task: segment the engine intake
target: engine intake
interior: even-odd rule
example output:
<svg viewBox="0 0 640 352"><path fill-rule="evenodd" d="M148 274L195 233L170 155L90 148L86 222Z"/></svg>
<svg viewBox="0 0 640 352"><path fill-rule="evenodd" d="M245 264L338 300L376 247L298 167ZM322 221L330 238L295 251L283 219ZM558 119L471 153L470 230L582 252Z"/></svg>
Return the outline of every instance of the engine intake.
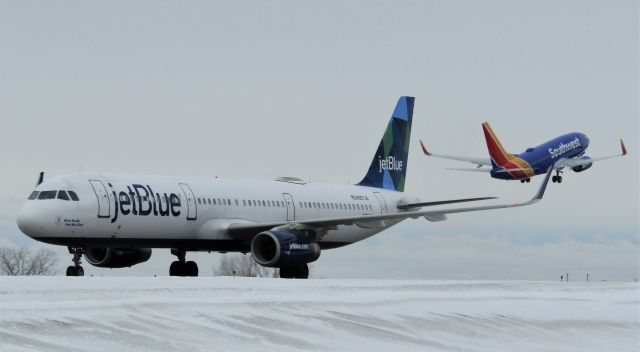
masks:
<svg viewBox="0 0 640 352"><path fill-rule="evenodd" d="M287 265L297 265L310 263L318 259L321 252L320 246L316 242L312 242L288 232L274 231L266 231L260 233L254 237L251 243L251 249L252 255L256 262L263 266L270 267L279 267Z"/></svg>
<svg viewBox="0 0 640 352"><path fill-rule="evenodd" d="M84 256L89 263L97 267L116 268L130 267L137 264L148 261L153 251L149 248L134 249L130 248L88 248Z"/></svg>
<svg viewBox="0 0 640 352"><path fill-rule="evenodd" d="M588 169L592 167L593 163L588 163L588 164L572 167L572 170L575 172L581 172ZM580 158L580 159L588 161L592 159L591 158L587 156L584 156Z"/></svg>

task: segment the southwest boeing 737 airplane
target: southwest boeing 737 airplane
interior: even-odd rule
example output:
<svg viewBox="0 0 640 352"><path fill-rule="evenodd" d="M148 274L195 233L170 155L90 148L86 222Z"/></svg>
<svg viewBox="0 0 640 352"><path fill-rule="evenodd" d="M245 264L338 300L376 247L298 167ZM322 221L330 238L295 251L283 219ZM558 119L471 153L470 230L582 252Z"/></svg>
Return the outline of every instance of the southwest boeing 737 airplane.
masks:
<svg viewBox="0 0 640 352"><path fill-rule="evenodd" d="M270 181L227 180L216 178L170 177L98 173L75 173L44 180L41 172L37 185L18 215L17 223L22 232L40 242L68 246L74 265L67 267L67 276L82 276L81 256L93 266L111 268L129 267L147 261L151 255L151 248L169 248L177 258L169 267L170 276L198 276L198 265L185 259L188 251L249 252L260 266L279 268L281 278L308 278L308 264L318 259L322 250L340 247L368 238L406 219L423 217L430 221L442 221L450 214L531 205L542 199L552 168L534 197L523 203L455 208L423 208L492 198L475 198L425 202L404 192L414 101L413 97L400 97L365 177L357 185L333 185L309 183L297 178L285 177Z"/></svg>
<svg viewBox="0 0 640 352"><path fill-rule="evenodd" d="M621 154L595 158L584 155L589 145L589 139L584 133L570 133L560 136L535 147L529 148L520 154L513 154L506 152L487 121L482 125L490 158L476 158L434 154L428 151L424 143L420 141L423 152L428 156L473 163L477 165L477 168L456 168L450 170L488 172L494 178L506 180L519 180L523 183L529 182L532 176L546 173L552 165L557 174L552 177L552 182L562 183L561 173L564 168L569 168L576 172L581 172L591 167L594 162L624 156L628 153L622 139L620 138ZM483 168L483 166L490 166L490 168Z"/></svg>

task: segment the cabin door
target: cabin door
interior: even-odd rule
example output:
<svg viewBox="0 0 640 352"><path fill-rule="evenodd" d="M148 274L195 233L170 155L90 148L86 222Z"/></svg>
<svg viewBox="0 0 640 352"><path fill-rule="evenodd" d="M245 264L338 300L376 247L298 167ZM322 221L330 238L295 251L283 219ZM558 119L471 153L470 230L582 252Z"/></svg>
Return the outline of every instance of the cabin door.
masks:
<svg viewBox="0 0 640 352"><path fill-rule="evenodd" d="M287 221L294 221L295 219L295 205L291 195L287 193L282 193L283 196L287 210Z"/></svg>
<svg viewBox="0 0 640 352"><path fill-rule="evenodd" d="M110 202L106 188L103 182L99 180L89 180L90 183L96 195L98 203L98 218L110 218Z"/></svg>
<svg viewBox="0 0 640 352"><path fill-rule="evenodd" d="M187 220L197 220L197 205L194 194L188 184L182 183L178 183L183 192L186 198L187 208Z"/></svg>

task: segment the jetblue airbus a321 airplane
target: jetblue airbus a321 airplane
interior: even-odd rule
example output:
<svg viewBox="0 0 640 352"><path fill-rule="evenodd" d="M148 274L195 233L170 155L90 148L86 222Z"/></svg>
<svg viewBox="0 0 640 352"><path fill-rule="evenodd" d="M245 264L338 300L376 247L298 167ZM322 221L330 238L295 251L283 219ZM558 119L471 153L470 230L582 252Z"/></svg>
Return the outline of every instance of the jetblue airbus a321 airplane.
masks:
<svg viewBox="0 0 640 352"><path fill-rule="evenodd" d="M98 173L77 173L60 176L44 181L42 173L35 189L18 215L17 222L22 232L36 240L52 244L68 246L74 265L67 268L67 276L82 276L81 255L93 266L112 268L128 267L147 261L151 255L151 248L169 248L178 259L170 265L170 276L198 276L197 263L185 259L187 251L250 252L257 263L267 267L279 268L281 278L308 278L308 264L318 259L322 250L340 247L368 238L408 218L425 218L431 221L444 221L447 214L477 211L529 205L541 201L551 173L551 169L534 198L524 203L429 210L421 210L426 207L488 199L476 198L426 202L404 193L414 101L413 97L400 97L364 179L356 185L333 185L309 183L297 178L284 177L273 181L248 181L211 178L169 177Z"/></svg>
<svg viewBox="0 0 640 352"><path fill-rule="evenodd" d="M621 154L595 158L584 155L589 145L589 138L583 133L569 133L553 139L535 147L529 148L520 154L509 154L502 146L487 121L482 124L490 158L476 158L434 154L428 151L424 143L420 141L422 149L425 155L435 157L460 161L470 162L477 165L477 168L455 168L451 170L488 172L494 178L508 180L519 180L523 183L530 182L530 178L536 175L546 173L552 165L557 174L552 177L552 182L562 183L561 173L564 168L569 168L576 172L581 172L591 167L594 162L623 156L627 154L624 142L620 138ZM488 165L492 168L482 168Z"/></svg>

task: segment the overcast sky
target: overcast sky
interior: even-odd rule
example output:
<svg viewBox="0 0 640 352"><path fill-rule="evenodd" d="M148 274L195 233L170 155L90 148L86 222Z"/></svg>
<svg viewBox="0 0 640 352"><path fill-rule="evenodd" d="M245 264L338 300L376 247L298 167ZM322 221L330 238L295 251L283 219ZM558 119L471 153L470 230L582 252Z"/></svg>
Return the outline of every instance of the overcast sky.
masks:
<svg viewBox="0 0 640 352"><path fill-rule="evenodd" d="M481 123L488 120L508 151L516 153L566 132L580 131L592 139L587 155L600 156L619 153L618 138L623 137L630 152L629 157L601 162L583 173L566 172L562 185L550 184L544 201L532 207L453 215L442 224L411 219L359 244L324 252L311 273L317 277L447 278L456 279L556 279L566 271L580 278L589 271L595 279L632 280L640 277L638 120L639 10L637 1L278 1L274 2L144 1L129 2L91 1L43 2L0 1L0 245L34 245L15 225L15 216L42 169L50 176L81 170L171 175L258 179L297 175L313 182L354 183L362 179L399 95L416 96L406 191L429 200L491 195L510 202L531 198L542 179L526 184L491 179L488 175L444 170L468 165L422 156L417 139L422 138L435 153L487 157ZM115 275L166 275L172 257L167 250L157 250L150 261L128 270L85 269L87 273ZM220 254L197 254L201 273L209 275ZM71 262L65 248L59 247L62 268Z"/></svg>

